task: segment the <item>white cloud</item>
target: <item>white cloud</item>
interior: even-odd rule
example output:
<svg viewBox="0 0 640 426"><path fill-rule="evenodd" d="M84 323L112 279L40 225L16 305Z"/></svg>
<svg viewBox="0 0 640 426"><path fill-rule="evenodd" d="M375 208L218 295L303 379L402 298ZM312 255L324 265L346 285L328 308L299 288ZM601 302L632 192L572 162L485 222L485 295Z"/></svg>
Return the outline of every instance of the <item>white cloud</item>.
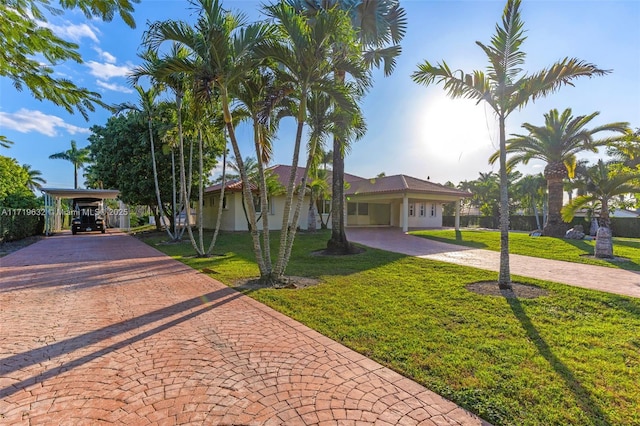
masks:
<svg viewBox="0 0 640 426"><path fill-rule="evenodd" d="M79 133L89 134L91 129L75 126L67 123L59 117L45 114L40 111L34 110L28 110L23 108L14 113L10 113L0 112L0 127L11 129L23 133L37 132L52 137L59 135L58 129L62 129L72 135Z"/></svg>
<svg viewBox="0 0 640 426"><path fill-rule="evenodd" d="M84 23L82 24L72 24L68 22L63 25L55 25L48 22L39 21L39 25L43 27L48 28L54 32L57 35L65 39L78 43L84 38L88 38L95 42L99 42L97 35L100 31L95 28Z"/></svg>
<svg viewBox="0 0 640 426"><path fill-rule="evenodd" d="M119 66L110 63L101 63L94 61L89 61L85 63L90 69L90 74L96 77L103 79L108 79L116 77L127 77L133 67L131 65Z"/></svg>
<svg viewBox="0 0 640 426"><path fill-rule="evenodd" d="M125 86L109 83L99 80L97 80L96 83L99 86L108 90L124 93L133 93L133 90Z"/></svg>
<svg viewBox="0 0 640 426"><path fill-rule="evenodd" d="M105 62L111 64L115 64L116 62L116 57L111 54L111 53L104 51L98 47L94 47L94 49Z"/></svg>

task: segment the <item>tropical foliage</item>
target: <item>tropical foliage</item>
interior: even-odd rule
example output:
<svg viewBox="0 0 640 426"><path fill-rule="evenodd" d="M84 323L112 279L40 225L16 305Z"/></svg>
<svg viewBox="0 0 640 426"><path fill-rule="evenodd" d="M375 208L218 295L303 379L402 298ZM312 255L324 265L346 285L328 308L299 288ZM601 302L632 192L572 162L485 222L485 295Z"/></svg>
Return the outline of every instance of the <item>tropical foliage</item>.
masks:
<svg viewBox="0 0 640 426"><path fill-rule="evenodd" d="M407 22L405 11L397 0L381 0L374 2L363 0L288 0L286 1L311 19L321 12L336 8L347 12L351 21L351 25L355 29L361 49L361 55L368 67L383 67L384 74L388 76L394 71L396 59L401 53L400 43L405 34ZM343 117L336 120L333 137L332 200L331 216L332 228L331 238L326 246L333 254L345 254L355 251L348 241L345 231L344 204L344 159L352 138L358 133L359 123L358 117ZM344 84L348 70L336 66L334 73L338 84ZM343 54L344 45L334 44L332 53L337 57Z"/></svg>
<svg viewBox="0 0 640 426"><path fill-rule="evenodd" d="M549 197L549 216L543 230L544 235L562 237L568 227L563 224L560 211L563 205L564 186L563 181L568 178L574 178L577 164L577 154L583 151L598 152L598 147L611 144L621 137L610 137L595 139L594 136L602 132L616 132L625 135L628 129L628 123L618 122L601 125L589 129L585 128L591 121L598 116L599 112L573 117L571 109L567 108L561 113L556 109L552 109L549 113L544 114L545 122L544 126L536 126L526 122L521 126L530 133L524 135L516 134L507 141L506 152L511 155L507 164L509 168L519 163L527 164L531 159L538 159L545 162L544 176L547 181L547 186ZM498 151L490 157L490 162L495 162L499 155Z"/></svg>
<svg viewBox="0 0 640 426"><path fill-rule="evenodd" d="M72 140L70 149L65 151L53 154L48 157L51 159L60 159L68 161L72 163L74 168L74 188L77 189L78 187L78 170L84 167L84 165L91 161L90 157L90 153L89 149L85 148L78 148L76 140Z"/></svg>
<svg viewBox="0 0 640 426"><path fill-rule="evenodd" d="M270 24L262 23L247 24L242 15L224 10L218 0L203 0L197 3L201 14L194 28L185 22L171 20L152 24L144 42L151 50L158 50L166 42L170 41L189 51L187 58L168 63L165 71L173 73L184 72L194 83L197 99L202 99L220 108L242 183L243 198L254 248L262 280L273 283L280 280L286 269L297 227L304 191L296 191L297 186L306 187L311 154L300 160L303 146L308 153L316 152L317 138L303 139L305 125L309 119L309 103L313 96L326 95L334 105L346 114L357 115L354 87L349 84L337 84L332 73L338 67L358 80L365 80L367 75L360 56L361 49L355 42L356 37L347 14L337 9L321 11L310 21L285 2L264 7L264 11L272 20ZM266 211L269 196L265 170L270 154L272 137L280 120L285 117L292 117L296 124L291 173L287 178L285 205L277 260L273 264L270 252L268 216L261 216L261 237L250 183L257 180L261 211ZM236 135L236 129L239 119L249 119L254 127L254 145L257 164L257 178L251 179L245 166ZM342 46L341 55L333 55L333 50L337 44ZM302 177L297 174L299 164L304 165Z"/></svg>
<svg viewBox="0 0 640 426"><path fill-rule="evenodd" d="M133 5L140 0L103 0L99 1L85 0L60 0L58 8L49 1L31 0L11 0L0 2L0 49L2 60L0 60L0 76L8 77L17 91L21 91L26 87L37 100L48 100L70 112L78 111L87 119L89 112L94 110L96 105L102 105L99 94L77 86L69 79L55 77L55 65L65 61L83 62L78 50L78 45L56 36L52 30L42 23L47 21L43 8L48 12L59 15L65 10L80 10L88 19L97 18L110 22L117 13L127 25L134 28ZM8 140L0 135L0 146L5 146Z"/></svg>

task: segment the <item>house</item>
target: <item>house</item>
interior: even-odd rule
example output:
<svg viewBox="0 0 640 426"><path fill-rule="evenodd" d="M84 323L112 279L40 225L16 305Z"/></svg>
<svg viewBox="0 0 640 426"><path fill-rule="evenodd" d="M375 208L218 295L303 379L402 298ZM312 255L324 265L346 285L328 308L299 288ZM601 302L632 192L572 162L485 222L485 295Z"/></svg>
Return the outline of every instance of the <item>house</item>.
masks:
<svg viewBox="0 0 640 426"><path fill-rule="evenodd" d="M346 226L382 226L401 227L405 232L410 228L436 228L442 226L442 204L456 202L457 218L459 214L460 199L472 196L470 193L406 175L397 175L368 179L345 173L345 181L348 185L345 190L346 204ZM248 226L242 199L242 185L239 180L226 183L224 194L221 229L233 231L247 231ZM281 230L285 196L279 195L271 197L267 212L260 212L260 201L257 196L257 189L252 185L251 190L255 194L254 201L258 216L269 214L269 228L273 230ZM216 184L205 189L203 216L205 228L215 228L222 184ZM269 169L285 188L292 166L278 165ZM307 230L309 201L309 197L305 195L299 218L299 227ZM326 201L321 207L319 214L326 224L328 218L330 202ZM304 169L299 167L297 171L296 185L299 185ZM320 229L320 216L316 227Z"/></svg>

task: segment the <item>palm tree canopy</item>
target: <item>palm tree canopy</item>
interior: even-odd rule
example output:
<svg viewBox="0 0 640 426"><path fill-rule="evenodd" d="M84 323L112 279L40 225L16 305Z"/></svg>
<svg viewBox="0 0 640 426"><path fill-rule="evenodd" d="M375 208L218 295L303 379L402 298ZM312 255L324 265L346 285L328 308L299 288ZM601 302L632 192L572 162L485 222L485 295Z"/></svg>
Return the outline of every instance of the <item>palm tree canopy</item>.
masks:
<svg viewBox="0 0 640 426"><path fill-rule="evenodd" d="M48 157L51 159L62 159L70 162L74 164L74 166L79 168L90 160L90 150L87 148L78 149L76 141L72 140L70 149L65 151L53 154Z"/></svg>
<svg viewBox="0 0 640 426"><path fill-rule="evenodd" d="M406 33L407 21L405 10L400 5L399 0L287 0L287 3L294 7L297 11L303 12L310 16L314 16L321 11L336 8L348 12L353 27L357 32L362 48L362 54L365 61L368 65L378 67L383 66L384 74L388 76L392 73L396 65L396 59L402 52L400 43Z"/></svg>
<svg viewBox="0 0 640 426"><path fill-rule="evenodd" d="M545 126L536 126L529 123L522 124L523 128L529 131L528 135L513 134L514 137L507 141L506 152L512 154L508 163L509 168L519 163L527 164L531 159L539 159L549 164L558 163L564 163L571 178L576 164L576 154L583 151L597 152L599 146L608 145L621 137L609 137L595 140L594 135L601 132L618 132L625 135L628 130L628 123L622 122L609 123L589 129L584 128L588 123L600 114L599 112L573 117L571 108L567 108L560 114L557 109L553 109L548 113L544 114ZM495 152L489 159L489 163L493 163L499 158L499 152Z"/></svg>
<svg viewBox="0 0 640 426"><path fill-rule="evenodd" d="M46 180L42 178L42 172L39 170L32 169L30 164L23 164L22 167L28 175L27 185L33 192L37 189L42 189L42 184L46 184Z"/></svg>

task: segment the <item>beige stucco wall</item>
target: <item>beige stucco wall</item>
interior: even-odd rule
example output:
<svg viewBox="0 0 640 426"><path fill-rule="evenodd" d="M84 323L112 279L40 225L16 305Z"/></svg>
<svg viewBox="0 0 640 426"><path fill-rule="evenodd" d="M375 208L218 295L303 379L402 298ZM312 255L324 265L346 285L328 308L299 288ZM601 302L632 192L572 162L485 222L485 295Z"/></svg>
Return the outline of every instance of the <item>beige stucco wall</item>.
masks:
<svg viewBox="0 0 640 426"><path fill-rule="evenodd" d="M248 231L247 222L242 205L242 194L238 192L226 192L227 203L226 208L222 212L221 229L231 231ZM282 226L285 196L275 196L272 202L274 207L264 214L268 214L269 228L272 230L280 230ZM213 229L215 227L218 209L219 195L214 195L210 194L205 197L205 203L203 211L204 215L203 221L205 228ZM301 208L299 220L299 225L301 229L307 229L309 198L305 196ZM262 230L262 220L258 220L258 228ZM320 229L320 221L318 216L316 223L317 228Z"/></svg>

